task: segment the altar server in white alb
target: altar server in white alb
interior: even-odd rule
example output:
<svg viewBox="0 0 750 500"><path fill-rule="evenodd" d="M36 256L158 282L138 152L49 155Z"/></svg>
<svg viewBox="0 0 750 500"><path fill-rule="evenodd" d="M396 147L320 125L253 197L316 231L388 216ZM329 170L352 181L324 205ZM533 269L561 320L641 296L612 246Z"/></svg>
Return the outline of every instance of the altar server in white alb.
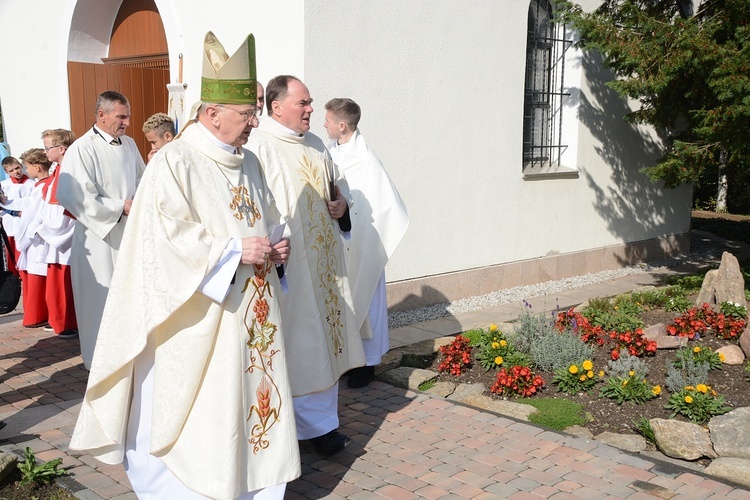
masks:
<svg viewBox="0 0 750 500"><path fill-rule="evenodd" d="M212 32L205 36L201 96L196 120L186 125L180 136L159 150L151 161L135 198L112 281L86 392L70 447L87 451L108 464L124 463L132 486L139 499L282 499L288 482L300 476L300 459L287 372L288 358L278 301L281 294L275 265L285 263L291 250L287 238L271 243L269 237L280 220L255 156L243 147L256 124L255 37L248 35L231 59Z"/></svg>
<svg viewBox="0 0 750 500"><path fill-rule="evenodd" d="M348 275L352 290L355 313L362 336L367 365L350 371L347 386L353 388L365 387L374 377L374 367L381 362L382 356L389 350L388 323L385 280L385 266L405 233L409 222L406 208L397 190L377 156L367 145L358 127L361 115L360 107L353 100L346 98L335 98L325 104L326 112L324 126L331 141L328 146L334 162L343 173L347 181L351 200L350 213L352 223L351 238L343 241L346 251Z"/></svg>
<svg viewBox="0 0 750 500"><path fill-rule="evenodd" d="M71 277L81 350L84 366L89 370L100 327L100 323L115 263L133 199L145 165L133 139L124 135L131 115L129 102L124 95L110 90L99 94L95 109L96 121L92 128L74 142L66 152L58 178L56 192L58 201L76 220L70 258Z"/></svg>
<svg viewBox="0 0 750 500"><path fill-rule="evenodd" d="M285 271L288 278L289 293L284 296L283 318L286 332L290 375L299 439L311 441L317 452L325 456L335 455L352 441L338 431L338 382L341 375L352 368L364 365L364 353L354 314L339 231L350 229L344 181L335 168L322 140L309 132L312 101L309 90L298 78L283 74L272 79L265 88L268 115L251 138L248 146L258 157L280 212L287 218L293 252Z"/></svg>

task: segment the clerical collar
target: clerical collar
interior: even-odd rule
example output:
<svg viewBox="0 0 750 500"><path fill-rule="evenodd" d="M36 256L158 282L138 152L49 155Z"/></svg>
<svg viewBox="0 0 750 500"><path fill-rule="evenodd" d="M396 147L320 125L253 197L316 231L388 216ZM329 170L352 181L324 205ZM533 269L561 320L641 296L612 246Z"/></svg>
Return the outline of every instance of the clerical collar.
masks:
<svg viewBox="0 0 750 500"><path fill-rule="evenodd" d="M276 120L274 118L274 120L279 127L290 135L298 138L304 136L304 134L301 134L285 126Z"/></svg>
<svg viewBox="0 0 750 500"><path fill-rule="evenodd" d="M106 132L105 132L94 125L93 128L94 133L95 133L104 139L107 143L111 143L115 139L118 143L122 142L120 140L112 136Z"/></svg>
<svg viewBox="0 0 750 500"><path fill-rule="evenodd" d="M229 145L217 139L215 135L197 120L196 124L203 133L207 136L209 140L222 149L232 154L236 154L238 149L236 146Z"/></svg>

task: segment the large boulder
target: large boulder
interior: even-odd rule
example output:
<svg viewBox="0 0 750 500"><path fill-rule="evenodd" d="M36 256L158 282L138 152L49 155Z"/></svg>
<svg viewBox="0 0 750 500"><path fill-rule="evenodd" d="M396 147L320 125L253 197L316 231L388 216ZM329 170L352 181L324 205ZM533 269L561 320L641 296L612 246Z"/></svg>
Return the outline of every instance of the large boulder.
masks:
<svg viewBox="0 0 750 500"><path fill-rule="evenodd" d="M710 437L714 449L719 456L724 457L732 457L750 459L750 407L744 407L735 409L723 415L713 417L709 422L708 427L710 433Z"/></svg>
<svg viewBox="0 0 750 500"><path fill-rule="evenodd" d="M696 424L670 419L655 418L649 421L653 430L657 448L667 456L684 460L696 460L702 457L714 458L718 456L713 448L707 430Z"/></svg>
<svg viewBox="0 0 750 500"><path fill-rule="evenodd" d="M724 302L730 302L739 304L747 308L747 303L744 293L744 279L737 258L732 254L724 251L719 268L708 272L705 277L700 291L696 300L696 305L700 306L704 303L708 303L712 305L718 305Z"/></svg>
<svg viewBox="0 0 750 500"><path fill-rule="evenodd" d="M724 357L723 363L729 365L739 365L745 362L745 355L743 351L739 346L732 344L723 346L715 351Z"/></svg>
<svg viewBox="0 0 750 500"><path fill-rule="evenodd" d="M711 462L705 470L705 473L714 476L739 484L746 487L750 487L750 460L746 459L731 457L719 457Z"/></svg>
<svg viewBox="0 0 750 500"><path fill-rule="evenodd" d="M741 335L739 340L739 344L745 355L745 356L750 357L750 323L746 328L742 335Z"/></svg>

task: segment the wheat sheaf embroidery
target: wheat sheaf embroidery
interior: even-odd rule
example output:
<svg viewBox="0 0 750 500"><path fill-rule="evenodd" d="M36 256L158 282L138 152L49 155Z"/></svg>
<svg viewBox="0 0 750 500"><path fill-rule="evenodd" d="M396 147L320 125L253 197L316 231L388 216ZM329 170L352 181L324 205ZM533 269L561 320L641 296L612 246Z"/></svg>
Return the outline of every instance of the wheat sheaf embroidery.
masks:
<svg viewBox="0 0 750 500"><path fill-rule="evenodd" d="M273 267L271 261L267 260L264 264L254 265L254 275L246 280L242 293L252 289L253 293L250 298L244 317L244 322L249 338L246 343L250 351L250 359L251 365L246 369L246 373L252 373L256 370L261 371L263 375L256 389L256 403L250 408L247 421L258 418L251 428L251 434L248 442L252 445L253 453L256 454L270 445L268 434L271 428L278 422L283 402L280 391L274 379L273 357L281 351L277 349L271 349L278 326L268 320L269 309L268 298L273 299L269 283L264 279Z"/></svg>
<svg viewBox="0 0 750 500"><path fill-rule="evenodd" d="M334 227L327 209L327 204L325 200L325 181L322 168L316 165L305 155L300 162L303 183L307 186L303 192L308 212L310 216L308 231L311 244L310 248L315 251L316 270L319 280L319 286L323 291L325 315L334 355L337 356L343 353L344 342L342 330L343 326L341 319L341 308L337 291L336 274L337 261L336 256L336 248L338 244L338 238L334 231Z"/></svg>

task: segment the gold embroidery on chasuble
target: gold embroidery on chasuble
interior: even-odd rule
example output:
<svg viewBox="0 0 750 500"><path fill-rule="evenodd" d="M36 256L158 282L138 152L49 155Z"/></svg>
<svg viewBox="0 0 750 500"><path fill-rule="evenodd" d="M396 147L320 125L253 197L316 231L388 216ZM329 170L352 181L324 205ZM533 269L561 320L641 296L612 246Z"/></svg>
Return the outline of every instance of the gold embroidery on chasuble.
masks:
<svg viewBox="0 0 750 500"><path fill-rule="evenodd" d="M267 436L271 428L278 422L283 402L279 388L274 380L273 357L281 351L277 349L271 349L278 326L268 320L269 307L268 299L273 299L269 283L264 279L273 268L272 262L268 260L263 264L254 266L254 275L246 280L242 293L253 290L244 317L244 324L249 336L246 344L250 350L251 365L246 369L247 374L259 369L264 375L256 389L256 403L251 406L246 421L256 420L251 427L251 436L247 441L252 445L254 455L269 446L270 442Z"/></svg>
<svg viewBox="0 0 750 500"><path fill-rule="evenodd" d="M256 221L261 219L261 215L254 200L250 198L248 190L243 184L237 187L229 187L233 197L229 207L233 212L233 216L238 220L246 220L248 227L253 227Z"/></svg>
<svg viewBox="0 0 750 500"><path fill-rule="evenodd" d="M325 195L326 185L323 167L315 165L305 154L300 162L300 171L305 187L302 194L306 203L307 212L310 218L308 226L308 235L311 242L310 248L316 252L316 270L319 280L319 286L323 291L326 323L328 324L328 333L331 339L334 356L338 357L343 351L344 341L341 317L341 308L337 291L336 274L337 262L335 250L338 244L338 236L335 232L333 222L329 214Z"/></svg>

